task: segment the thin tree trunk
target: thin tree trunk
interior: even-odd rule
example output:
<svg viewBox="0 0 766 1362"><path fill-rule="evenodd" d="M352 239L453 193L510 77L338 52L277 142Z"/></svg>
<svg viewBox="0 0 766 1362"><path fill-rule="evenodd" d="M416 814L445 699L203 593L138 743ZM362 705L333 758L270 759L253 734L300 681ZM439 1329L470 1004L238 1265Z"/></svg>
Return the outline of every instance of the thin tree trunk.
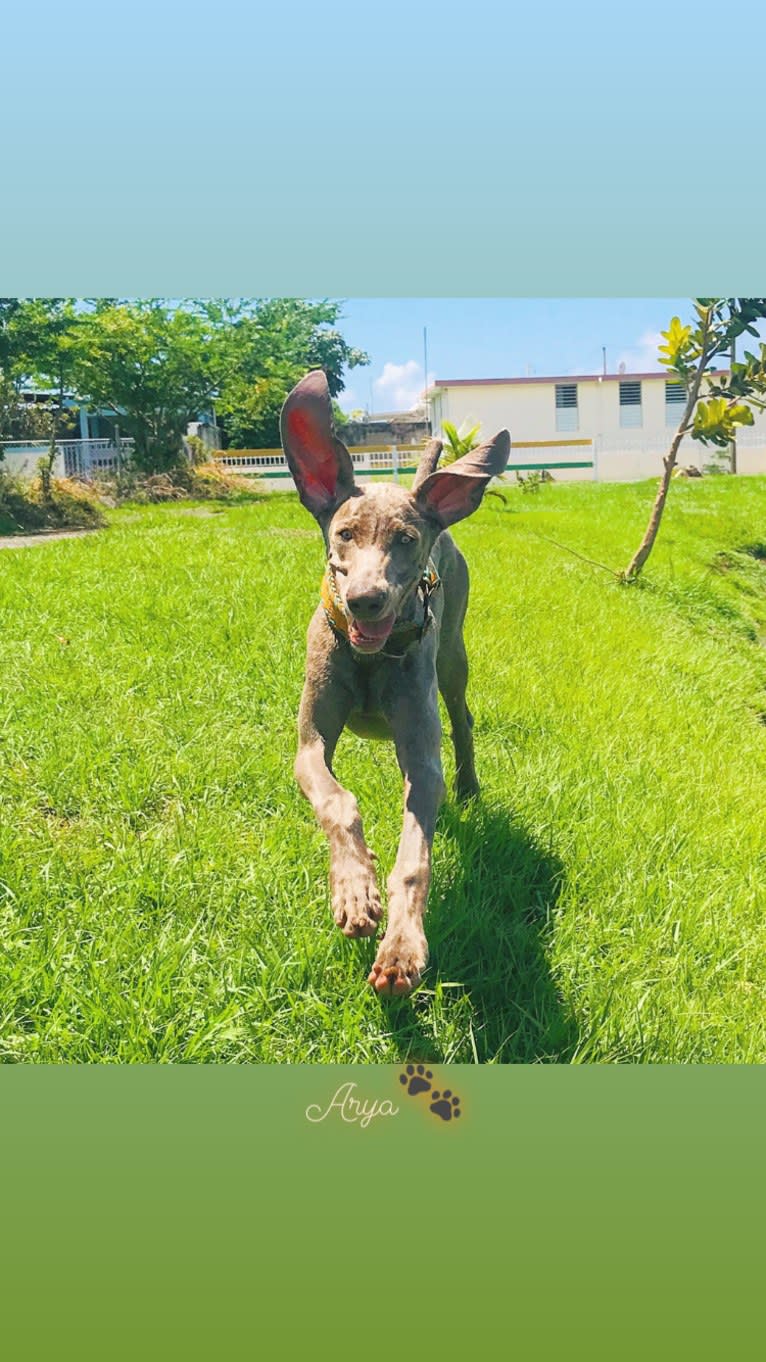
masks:
<svg viewBox="0 0 766 1362"><path fill-rule="evenodd" d="M635 581L640 574L652 550L660 525L673 472L682 440L690 427L702 380L710 356L703 350L695 375L688 393L685 410L672 442L668 453L663 459L664 471L652 509L648 524L642 540L629 564L622 574L622 580L626 583Z"/></svg>
<svg viewBox="0 0 766 1362"><path fill-rule="evenodd" d="M51 430L47 456L43 456L38 463L40 477L42 501L46 506L50 506L53 500L52 491L52 475L57 453L57 427L55 416L51 414Z"/></svg>
<svg viewBox="0 0 766 1362"><path fill-rule="evenodd" d="M730 473L735 476L737 472L737 449L736 436L732 436L729 448ZM736 358L736 342L734 337L731 342L730 361L730 372L733 377ZM729 312L730 322L732 319L732 310L730 307Z"/></svg>

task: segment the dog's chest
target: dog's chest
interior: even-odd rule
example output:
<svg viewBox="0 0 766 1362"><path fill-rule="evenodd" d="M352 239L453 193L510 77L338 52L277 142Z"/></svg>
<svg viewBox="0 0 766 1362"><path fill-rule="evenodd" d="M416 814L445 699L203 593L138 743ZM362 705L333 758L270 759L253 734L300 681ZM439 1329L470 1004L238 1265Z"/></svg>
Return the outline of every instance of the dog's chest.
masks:
<svg viewBox="0 0 766 1362"><path fill-rule="evenodd" d="M350 713L346 722L346 727L361 738L380 740L392 740L393 734L390 725L382 713L370 713L363 711L355 710Z"/></svg>
<svg viewBox="0 0 766 1362"><path fill-rule="evenodd" d="M358 659L354 663L354 679L355 701L345 725L358 736L370 739L393 739L393 732L386 716L395 706L395 695L403 689L410 691L419 689L430 671L435 672L435 646L439 628L435 628L433 636L425 642L416 645L404 659L385 658L380 656Z"/></svg>
<svg viewBox="0 0 766 1362"><path fill-rule="evenodd" d="M393 735L384 713L386 688L390 683L390 674L393 663L376 658L359 660L354 662L356 702L347 720L347 725L357 736L376 739L391 739Z"/></svg>

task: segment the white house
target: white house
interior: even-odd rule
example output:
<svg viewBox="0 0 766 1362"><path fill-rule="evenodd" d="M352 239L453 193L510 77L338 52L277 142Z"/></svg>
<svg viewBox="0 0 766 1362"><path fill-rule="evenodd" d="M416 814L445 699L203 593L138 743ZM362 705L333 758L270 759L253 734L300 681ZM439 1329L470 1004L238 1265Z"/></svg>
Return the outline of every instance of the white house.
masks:
<svg viewBox="0 0 766 1362"><path fill-rule="evenodd" d="M480 424L482 437L486 437L507 426L514 440L510 467L551 469L555 477L629 481L656 475L682 413L685 396L681 384L668 379L664 373L620 373L616 374L513 378L437 380L428 392L433 432L438 434L445 419L457 426ZM757 413L754 426L740 429L737 440L737 470L743 473L766 472L766 414ZM678 463L703 468L715 461L717 451L686 436L681 447Z"/></svg>

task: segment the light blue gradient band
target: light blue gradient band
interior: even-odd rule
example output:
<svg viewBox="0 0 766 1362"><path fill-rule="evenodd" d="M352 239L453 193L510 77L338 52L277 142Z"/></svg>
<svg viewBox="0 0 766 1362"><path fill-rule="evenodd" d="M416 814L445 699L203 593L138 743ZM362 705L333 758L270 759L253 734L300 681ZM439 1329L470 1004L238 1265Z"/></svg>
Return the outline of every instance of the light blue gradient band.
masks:
<svg viewBox="0 0 766 1362"><path fill-rule="evenodd" d="M747 56L764 48L764 8L748 1L738 8L731 61L722 59L711 22L687 6L645 0L639 9L596 3L502 8L481 0L467 8L391 2L375 12L346 0L314 7L150 3L140 0L122 12L85 0L62 7L43 0L33 18L19 6L4 17L3 129L6 150L0 232L0 282L5 293L248 294L435 296L763 293L766 188L752 144L762 124L757 68Z"/></svg>

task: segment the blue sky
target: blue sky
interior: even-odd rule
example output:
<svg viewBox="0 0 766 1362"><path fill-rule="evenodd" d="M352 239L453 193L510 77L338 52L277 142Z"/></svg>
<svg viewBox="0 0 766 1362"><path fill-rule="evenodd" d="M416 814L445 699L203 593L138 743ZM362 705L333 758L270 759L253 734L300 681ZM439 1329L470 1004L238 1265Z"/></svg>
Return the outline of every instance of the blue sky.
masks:
<svg viewBox="0 0 766 1362"><path fill-rule="evenodd" d="M691 299L491 299L449 298L359 299L345 300L341 328L348 342L369 352L371 365L348 372L346 389L339 399L342 409L406 410L416 402L424 386L423 326L428 328L428 378L471 378L556 375L602 372L602 346L606 347L608 372L615 372L623 362L628 372L660 370L656 356L659 333L676 313L685 321L691 314Z"/></svg>

